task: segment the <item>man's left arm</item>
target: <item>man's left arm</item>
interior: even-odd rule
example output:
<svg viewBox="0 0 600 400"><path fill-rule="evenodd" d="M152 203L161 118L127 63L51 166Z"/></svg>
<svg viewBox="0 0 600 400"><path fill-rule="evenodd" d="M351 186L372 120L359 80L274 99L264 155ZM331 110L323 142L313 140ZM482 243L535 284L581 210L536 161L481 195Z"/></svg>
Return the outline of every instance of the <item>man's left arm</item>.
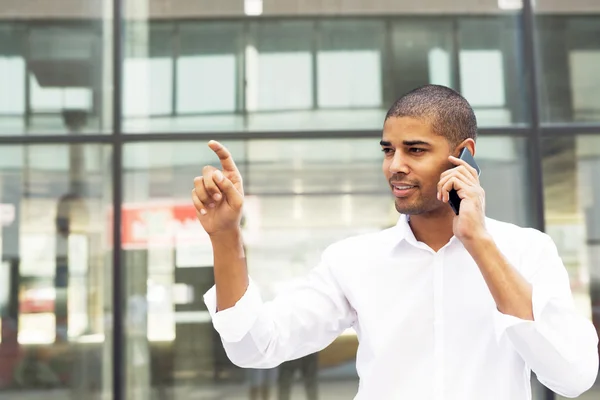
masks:
<svg viewBox="0 0 600 400"><path fill-rule="evenodd" d="M516 269L502 253L485 226L485 194L480 184L477 171L461 159L450 156L449 161L457 166L443 173L438 184L438 200L448 203L450 190L455 189L461 199L460 212L453 220L453 232L463 244L478 265L497 306L495 322L498 341L508 339L516 350L542 383L557 393L566 397L577 397L592 386L598 374L598 336L592 323L579 314L574 305L567 272L559 256L555 245L548 235L537 232L530 235L531 243L525 243L527 249ZM519 271L527 271L527 280Z"/></svg>
<svg viewBox="0 0 600 400"><path fill-rule="evenodd" d="M505 335L530 368L535 372L540 382L559 394L568 397L576 397L590 388L594 383L598 373L598 337L595 329L591 322L579 314L574 305L567 272L550 237L545 234L536 235L521 262L529 271L536 271L527 280L506 259L490 235L485 234L462 243L477 263L497 306L495 321L498 340L502 340Z"/></svg>

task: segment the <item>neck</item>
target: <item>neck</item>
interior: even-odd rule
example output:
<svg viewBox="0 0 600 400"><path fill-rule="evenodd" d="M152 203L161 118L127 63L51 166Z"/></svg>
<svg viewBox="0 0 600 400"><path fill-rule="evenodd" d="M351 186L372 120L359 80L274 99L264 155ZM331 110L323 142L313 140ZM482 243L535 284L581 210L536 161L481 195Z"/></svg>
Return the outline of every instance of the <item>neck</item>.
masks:
<svg viewBox="0 0 600 400"><path fill-rule="evenodd" d="M439 209L431 212L410 216L410 226L417 240L426 244L436 252L449 242L453 235L453 221L455 214L449 207L446 211L444 206Z"/></svg>

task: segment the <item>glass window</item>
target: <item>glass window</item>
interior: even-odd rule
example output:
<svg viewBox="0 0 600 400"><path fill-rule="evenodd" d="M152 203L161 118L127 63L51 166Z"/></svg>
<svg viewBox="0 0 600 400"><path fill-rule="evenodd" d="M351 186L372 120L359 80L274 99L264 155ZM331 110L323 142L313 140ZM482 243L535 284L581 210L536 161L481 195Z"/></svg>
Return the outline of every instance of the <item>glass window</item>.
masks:
<svg viewBox="0 0 600 400"><path fill-rule="evenodd" d="M107 240L112 224L109 219L112 197L110 148L102 145L31 145L27 146L0 146L0 274L0 321L1 325L0 354L3 364L0 374L0 396L23 399L38 395L43 397L49 388L54 389L64 397L86 398L112 396L112 360L111 335L112 297L109 290L112 273L112 264Z"/></svg>
<svg viewBox="0 0 600 400"><path fill-rule="evenodd" d="M531 191L531 184L529 180L528 154L528 142L525 138L505 136L484 136L477 139L475 158L481 169L480 182L486 193L486 216L521 226L532 226ZM506 191L506 187L510 187L511 191Z"/></svg>
<svg viewBox="0 0 600 400"><path fill-rule="evenodd" d="M173 79L172 30L172 24L149 24L145 22L137 21L127 23L126 44L126 56L124 60L123 76L123 118L147 118L151 116L163 116L172 114Z"/></svg>
<svg viewBox="0 0 600 400"><path fill-rule="evenodd" d="M130 56L125 61L125 104L123 130L128 133L183 131L238 131L243 129L243 119L238 112L242 107L243 67L242 24L235 22L193 22L177 21L174 25L155 22L129 21L125 24L131 34L126 39L126 47Z"/></svg>
<svg viewBox="0 0 600 400"><path fill-rule="evenodd" d="M233 21L175 21L172 25L159 22L127 21L124 97L124 131L129 132L210 131L226 132L245 131L341 130L380 129L385 113L396 98L414 88L429 83L438 83L458 89L472 102L481 126L508 126L527 122L525 87L518 44L521 37L519 20L516 11L485 17L422 17L417 20L403 16L391 18L281 19Z"/></svg>
<svg viewBox="0 0 600 400"><path fill-rule="evenodd" d="M122 220L124 268L127 285L124 295L127 306L125 320L127 327L127 351L125 368L127 375L127 399L135 393L141 393L143 398L152 398L151 389L164 390L178 377L188 375L189 379L177 380L177 390L192 387L202 393L223 368L232 370L210 321L201 296L213 283L212 250L206 234L198 223L190 197L194 176L201 175L204 164L220 165L218 159L203 141L182 143L138 143L125 145L123 163L123 192ZM232 153L241 171L246 171L243 143L223 141Z"/></svg>
<svg viewBox="0 0 600 400"><path fill-rule="evenodd" d="M389 79L393 84L386 94L387 103L391 104L396 98L418 86L432 83L451 87L461 92L474 108L480 127L513 125L527 122L525 86L522 76L521 56L517 44L520 37L518 16L509 13L502 16L498 15L486 17L457 17L419 18L419 21L402 19L392 22L391 40L392 52L392 75Z"/></svg>
<svg viewBox="0 0 600 400"><path fill-rule="evenodd" d="M293 72L288 68L285 75L276 82L271 75L270 87L276 84L286 89L285 100L281 100L280 104L294 104L293 109L267 113L249 113L246 129L250 131L288 131L292 129L313 130L380 129L385 114L383 96L383 85L385 29L384 21L377 19L337 19L298 23L293 29L290 22L281 23L288 33L299 35L293 40L271 38L268 43L278 42L278 53L286 52L286 61L282 58L276 62L291 62L291 51L296 62ZM263 35L275 35L280 31L263 29ZM306 84L302 90L300 83L305 81ZM265 90L261 85L260 91Z"/></svg>
<svg viewBox="0 0 600 400"><path fill-rule="evenodd" d="M319 44L317 52L318 96L318 108L380 108L382 104L382 96L381 92L382 84L383 59L382 54L384 42L384 24L380 21L347 20L349 21L323 21L319 26Z"/></svg>
<svg viewBox="0 0 600 400"><path fill-rule="evenodd" d="M240 25L236 23L204 23L198 24L184 23L179 26L179 53L177 59L177 114L207 114L234 113L238 108L238 83L240 51L239 41L241 32Z"/></svg>
<svg viewBox="0 0 600 400"><path fill-rule="evenodd" d="M12 124L22 125L25 111L25 79L26 73L25 64L26 64L23 52L23 30L18 25L2 23L0 26L0 87L3 88L0 94L0 134L6 134L11 128L16 129Z"/></svg>
<svg viewBox="0 0 600 400"><path fill-rule="evenodd" d="M581 313L591 319L600 333L600 186L598 178L600 171L600 134L545 138L543 141L543 165L546 231L553 239L569 274L575 304ZM593 389L581 398L596 398L600 393L600 388L597 384Z"/></svg>
<svg viewBox="0 0 600 400"><path fill-rule="evenodd" d="M536 23L538 41L537 46L540 65L540 84L538 85L540 94L540 115L542 122L550 124L554 123L575 122L586 123L600 121L600 101L597 94L600 89L600 78L597 72L600 61L600 20L600 7L595 13L585 16L552 15L542 14L537 16Z"/></svg>
<svg viewBox="0 0 600 400"><path fill-rule="evenodd" d="M386 103L391 105L396 98L418 86L431 83L444 85L457 89L453 59L455 48L453 36L454 30L452 20L448 18L423 18L418 21L412 20L407 20L403 18L392 22L391 29L391 44L392 50L390 55L392 72L389 78L391 85L385 85L392 88L386 91Z"/></svg>
<svg viewBox="0 0 600 400"><path fill-rule="evenodd" d="M126 144L124 152L123 246L127 279L126 301L128 305L127 360L128 381L127 390L151 395L152 390L162 390L178 376L189 376L189 380L177 380L177 393L202 392L208 388L221 395L241 397L261 389L251 385L264 379L272 391L302 391L305 383L325 398L341 394L351 398L356 392L358 382L355 367L357 339L353 330L347 331L321 352L270 371L252 371L238 368L230 363L214 330L201 296L213 284L212 251L208 238L197 221L190 197L193 177L200 174L204 164L218 165L218 160L202 142ZM250 273L259 286L265 299L271 299L296 278L303 277L317 263L322 251L331 243L352 235L383 229L396 223L398 216L381 169L382 155L377 136L369 139L252 140L227 142L245 179L244 235ZM476 158L482 169L482 185L486 188L488 216L523 225L529 225L529 188L525 158L527 139L502 136L478 138ZM309 372L307 380L290 381L288 374L302 366ZM508 192L504 189L508 183L515 191Z"/></svg>
<svg viewBox="0 0 600 400"><path fill-rule="evenodd" d="M111 87L112 83L110 26L104 27L102 18L85 21L28 23L24 22L0 22L0 88L0 135L21 135L28 132L61 134L66 133L88 133L111 132Z"/></svg>
<svg viewBox="0 0 600 400"><path fill-rule="evenodd" d="M314 58L313 52L315 39L314 34L315 23L311 21L271 21L250 24L252 35L246 45L245 54L246 83L246 109L251 112L259 111L292 110L306 110L314 107Z"/></svg>
<svg viewBox="0 0 600 400"><path fill-rule="evenodd" d="M458 42L460 47L458 56L459 68L459 90L475 110L479 125L484 127L493 126L506 126L522 124L528 122L526 84L523 68L522 56L518 43L522 38L519 17L516 13L502 16L484 17L466 17L458 19Z"/></svg>
<svg viewBox="0 0 600 400"><path fill-rule="evenodd" d="M342 141L338 139L316 140L257 140L249 141L247 146L249 165L246 186L249 193L256 194L276 193L281 194L368 193L387 193L387 184L381 172L381 149L377 140L371 139L358 139Z"/></svg>

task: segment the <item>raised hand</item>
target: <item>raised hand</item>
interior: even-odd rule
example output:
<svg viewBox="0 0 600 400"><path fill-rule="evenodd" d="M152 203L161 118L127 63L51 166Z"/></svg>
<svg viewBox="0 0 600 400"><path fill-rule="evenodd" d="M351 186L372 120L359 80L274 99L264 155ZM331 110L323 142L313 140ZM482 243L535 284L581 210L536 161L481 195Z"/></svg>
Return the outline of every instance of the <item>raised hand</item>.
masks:
<svg viewBox="0 0 600 400"><path fill-rule="evenodd" d="M461 199L460 211L459 215L455 216L453 222L453 231L455 236L465 244L465 240L478 239L486 234L485 219L485 193L479 182L479 177L476 170L463 160L450 156L448 161L457 166L442 173L441 178L438 184L438 199L446 203L449 201L449 193L452 189L456 190L458 195Z"/></svg>
<svg viewBox="0 0 600 400"><path fill-rule="evenodd" d="M242 215L242 210L244 195L242 177L229 151L217 141L210 141L208 145L220 159L222 170L208 165L203 167L202 176L194 177L194 188L192 192L192 199L200 222L207 233L213 235L235 231L239 228Z"/></svg>

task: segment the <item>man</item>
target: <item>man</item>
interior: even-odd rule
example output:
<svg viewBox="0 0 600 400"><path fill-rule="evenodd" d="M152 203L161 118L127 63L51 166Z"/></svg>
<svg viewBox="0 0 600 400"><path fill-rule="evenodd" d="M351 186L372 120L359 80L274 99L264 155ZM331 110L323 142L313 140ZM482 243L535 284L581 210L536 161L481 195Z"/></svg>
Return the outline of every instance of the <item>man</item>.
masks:
<svg viewBox="0 0 600 400"><path fill-rule="evenodd" d="M385 119L382 138L383 170L401 217L395 227L379 232L353 237L331 245L301 287L263 304L254 283L247 276L239 224L243 199L242 179L228 151L215 141L208 144L221 159L223 172L206 166L201 177L194 178L193 200L201 224L211 237L215 261L215 285L204 297L231 361L242 367L267 368L323 349L348 327L354 327L359 339L356 367L361 380L355 400L387 399L520 400L531 399L530 370L534 371L542 383L563 396L575 397L592 387L598 372L597 334L591 322L576 313L567 274L551 238L540 232L485 218L485 197L475 170L457 157L463 146L475 154L476 118L468 102L452 89L429 84L405 95L392 106ZM462 200L458 216L447 203L450 190L455 189Z"/></svg>

